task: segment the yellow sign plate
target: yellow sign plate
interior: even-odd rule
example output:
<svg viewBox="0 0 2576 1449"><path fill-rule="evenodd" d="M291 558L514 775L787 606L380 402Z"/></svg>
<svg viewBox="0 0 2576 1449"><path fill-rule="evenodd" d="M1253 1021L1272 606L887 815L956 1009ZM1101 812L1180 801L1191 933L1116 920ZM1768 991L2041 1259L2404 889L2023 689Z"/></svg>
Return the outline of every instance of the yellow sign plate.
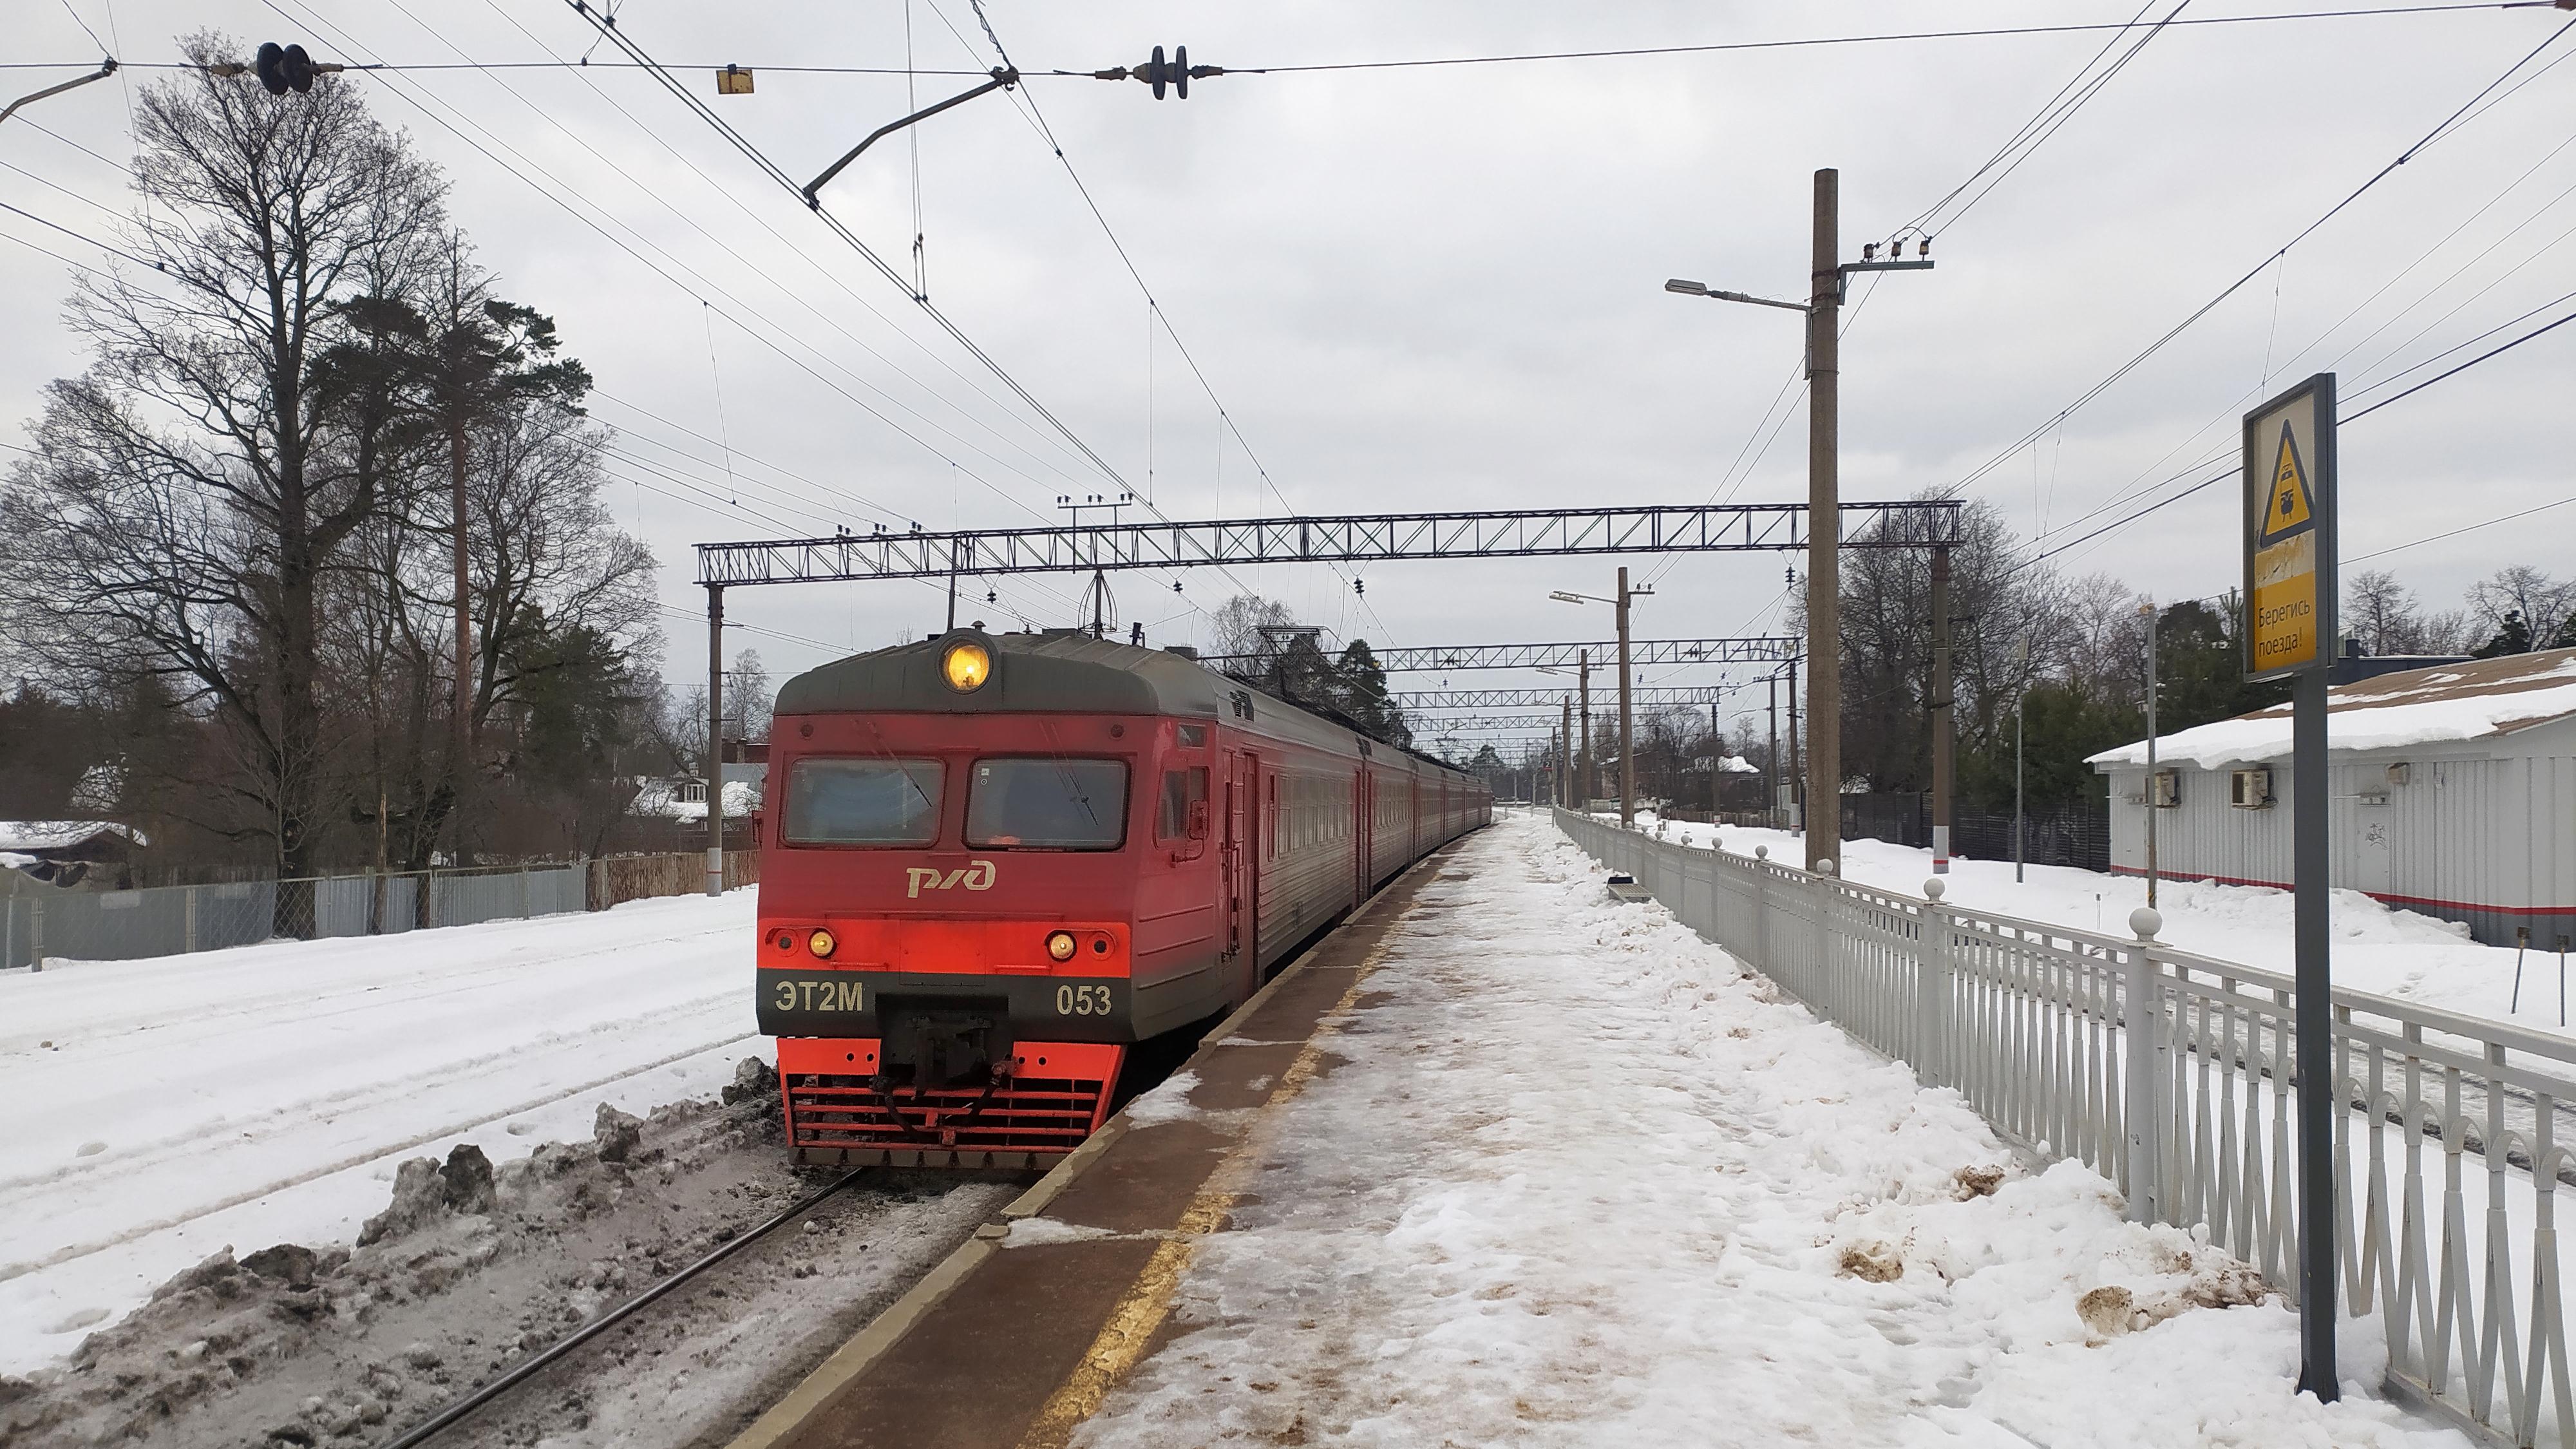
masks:
<svg viewBox="0 0 2576 1449"><path fill-rule="evenodd" d="M2246 666L2249 679L2263 679L2327 665L2332 659L2333 551L2333 399L2331 375L2320 375L2247 416L2245 423L2245 518Z"/></svg>

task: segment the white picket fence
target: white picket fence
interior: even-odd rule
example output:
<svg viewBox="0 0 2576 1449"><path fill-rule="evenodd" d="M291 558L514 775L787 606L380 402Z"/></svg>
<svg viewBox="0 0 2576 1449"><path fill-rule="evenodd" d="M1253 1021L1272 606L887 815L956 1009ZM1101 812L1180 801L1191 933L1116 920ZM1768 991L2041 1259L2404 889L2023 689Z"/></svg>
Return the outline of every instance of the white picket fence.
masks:
<svg viewBox="0 0 2576 1449"><path fill-rule="evenodd" d="M2078 1158L2121 1187L2139 1220L2208 1228L2208 1236L2295 1294L2298 1232L2293 983L2287 975L2173 950L2155 940L2087 933L1853 884L1744 854L1655 840L1599 818L1556 810L1558 827L1608 868L1630 874L1681 920L1878 1050L1909 1063L1923 1082L1956 1088L1996 1129L2045 1156ZM2576 1083L2576 1040L2339 988L2334 998L2336 1219L2343 1313L2381 1316L2390 1349L2388 1389L2500 1444L2576 1446L2555 1211L2558 1187L2576 1184Z"/></svg>

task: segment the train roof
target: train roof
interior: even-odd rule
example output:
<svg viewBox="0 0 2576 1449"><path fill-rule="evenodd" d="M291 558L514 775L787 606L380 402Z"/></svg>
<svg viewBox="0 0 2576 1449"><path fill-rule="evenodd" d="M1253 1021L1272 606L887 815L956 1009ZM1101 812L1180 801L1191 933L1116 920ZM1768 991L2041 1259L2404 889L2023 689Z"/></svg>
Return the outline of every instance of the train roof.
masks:
<svg viewBox="0 0 2576 1449"><path fill-rule="evenodd" d="M852 655L794 676L779 689L772 712L785 716L853 712L973 714L1023 712L1221 717L1253 734L1324 748L1347 749L1353 738L1367 740L1371 750L1403 755L1442 770L1458 768L1407 748L1390 744L1181 655L1099 639L1074 630L989 635L961 628L943 636ZM964 695L948 687L939 671L946 645L962 637L985 644L994 656L992 676L985 687ZM1252 707L1248 723L1236 707L1238 695Z"/></svg>

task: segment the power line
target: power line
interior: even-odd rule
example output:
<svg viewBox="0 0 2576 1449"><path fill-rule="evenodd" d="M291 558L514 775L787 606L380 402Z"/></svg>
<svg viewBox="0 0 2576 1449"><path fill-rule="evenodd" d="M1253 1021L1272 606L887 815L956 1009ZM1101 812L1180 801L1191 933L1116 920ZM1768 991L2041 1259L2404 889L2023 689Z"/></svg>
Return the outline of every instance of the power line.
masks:
<svg viewBox="0 0 2576 1449"><path fill-rule="evenodd" d="M2413 540L2346 559L2342 563L2358 563L2530 516L2576 503L2576 494L2555 501L2492 518L2427 537Z"/></svg>
<svg viewBox="0 0 2576 1449"><path fill-rule="evenodd" d="M2576 20L2569 20L2424 135L2250 269L2048 419L1982 465L1943 490L1945 496L1956 496L2133 372L2307 238L2409 161L2456 129L2462 118L2576 26Z"/></svg>
<svg viewBox="0 0 2576 1449"><path fill-rule="evenodd" d="M2113 32L2134 28L2135 21L2057 24L1820 36L1659 46L1257 66L1226 66L1225 75L1278 75L1650 57L1970 39ZM2226 26L2310 20L2336 20L2544 7L2552 0L2499 3L2449 3L2280 12L2176 20L2175 26ZM417 63L380 61L348 69L379 71L440 71L466 69L565 70L600 69L662 70L665 64L643 59L593 61L584 59L482 63ZM985 78L988 71L942 68L755 63L744 68L789 74L858 75ZM0 69L66 69L89 66L90 62L6 62ZM1095 79L1093 70L1026 71L1028 78ZM190 69L185 62L120 62L141 69ZM684 69L721 69L732 62L673 63Z"/></svg>

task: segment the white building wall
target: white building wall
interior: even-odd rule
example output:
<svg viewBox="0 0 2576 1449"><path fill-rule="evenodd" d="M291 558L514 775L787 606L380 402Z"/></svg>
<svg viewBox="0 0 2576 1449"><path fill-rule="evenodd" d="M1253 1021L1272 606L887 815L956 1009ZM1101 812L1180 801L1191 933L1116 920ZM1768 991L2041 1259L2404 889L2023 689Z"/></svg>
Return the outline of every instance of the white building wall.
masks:
<svg viewBox="0 0 2576 1449"><path fill-rule="evenodd" d="M2494 739L2345 754L2330 767L2329 833L2332 882L2435 914L2470 920L2484 940L2510 945L2516 925L2528 926L2535 946L2551 948L2562 931L2576 940L2576 719ZM2231 806L2229 771L2179 766L2181 803L2157 812L2159 869L2165 875L2284 885L2293 882L2291 833L2297 797L2289 764L2272 764L2273 806L2257 810ZM2144 770L2123 766L2110 774L2113 869L2139 873L2145 866ZM2389 780L2389 765L2407 765L2404 784Z"/></svg>

